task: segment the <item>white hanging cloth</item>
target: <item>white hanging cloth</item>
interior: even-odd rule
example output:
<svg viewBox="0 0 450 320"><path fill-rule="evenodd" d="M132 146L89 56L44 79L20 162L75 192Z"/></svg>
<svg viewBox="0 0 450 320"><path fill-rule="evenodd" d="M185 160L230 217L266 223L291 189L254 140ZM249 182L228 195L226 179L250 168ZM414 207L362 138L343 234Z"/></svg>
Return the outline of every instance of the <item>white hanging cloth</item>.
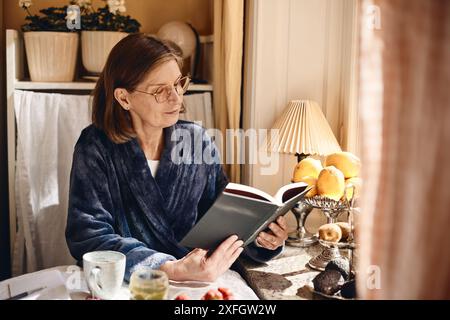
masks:
<svg viewBox="0 0 450 320"><path fill-rule="evenodd" d="M75 263L68 250L65 239L65 230L67 215L70 172L72 163L73 148L83 128L90 124L89 95L71 95L40 93L16 90L14 94L14 102L17 126L16 195L16 208L18 223L18 230L14 246L13 263L13 276L55 266Z"/></svg>
<svg viewBox="0 0 450 320"><path fill-rule="evenodd" d="M186 108L186 112L184 114L180 114L180 119L183 120L192 121L198 123L207 129L214 128L214 120L212 106L212 100L210 91L204 93L200 93L185 95L183 98L184 103Z"/></svg>

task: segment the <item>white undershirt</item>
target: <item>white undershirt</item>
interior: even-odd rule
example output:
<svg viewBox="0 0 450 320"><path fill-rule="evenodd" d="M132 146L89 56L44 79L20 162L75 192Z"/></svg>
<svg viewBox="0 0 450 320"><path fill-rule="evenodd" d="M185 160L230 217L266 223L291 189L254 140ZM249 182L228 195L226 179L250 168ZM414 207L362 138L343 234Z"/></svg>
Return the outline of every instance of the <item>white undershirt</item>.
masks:
<svg viewBox="0 0 450 320"><path fill-rule="evenodd" d="M152 176L155 177L156 175L156 174L159 164L160 161L158 160L148 160L147 158L148 165L150 169Z"/></svg>

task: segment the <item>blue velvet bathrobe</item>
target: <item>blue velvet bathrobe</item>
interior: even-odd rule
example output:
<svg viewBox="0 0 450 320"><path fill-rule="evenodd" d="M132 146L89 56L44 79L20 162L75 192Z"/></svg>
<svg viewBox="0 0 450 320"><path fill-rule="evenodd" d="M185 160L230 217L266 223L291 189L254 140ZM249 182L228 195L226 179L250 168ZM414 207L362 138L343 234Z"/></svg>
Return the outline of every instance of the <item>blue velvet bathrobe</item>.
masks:
<svg viewBox="0 0 450 320"><path fill-rule="evenodd" d="M136 139L120 144L116 144L109 140L103 131L92 125L83 130L75 147L71 175L66 240L72 256L80 262L84 253L99 250L112 250L124 253L127 259L125 279L129 279L130 275L137 266L143 265L158 268L167 261L182 258L190 251L178 243L209 208L228 182L220 163L219 154L214 143L202 127L190 122L179 121L174 126L164 129L164 146L156 176L152 176L144 153ZM251 244L245 248L244 254L259 262L267 261L280 253L282 248L272 251ZM214 161L204 161L199 155L208 152L213 156ZM179 129L190 134L191 141L178 133ZM173 156L176 152L182 155L183 162Z"/></svg>

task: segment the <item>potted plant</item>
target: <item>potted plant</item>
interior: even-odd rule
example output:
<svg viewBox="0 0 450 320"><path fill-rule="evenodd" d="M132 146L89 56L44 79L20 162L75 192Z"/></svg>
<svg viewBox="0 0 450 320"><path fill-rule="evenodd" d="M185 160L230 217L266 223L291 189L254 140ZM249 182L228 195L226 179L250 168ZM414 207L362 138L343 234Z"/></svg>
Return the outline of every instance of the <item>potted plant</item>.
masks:
<svg viewBox="0 0 450 320"><path fill-rule="evenodd" d="M119 41L130 33L135 33L139 31L141 25L137 20L133 19L128 15L124 15L126 9L124 0L103 0L105 3L104 7L94 9L91 4L91 0L79 0L75 2L81 9L81 26L82 30L81 35L82 61L83 65L88 72L95 74L99 74L102 70L106 62L108 56L111 50Z"/></svg>
<svg viewBox="0 0 450 320"><path fill-rule="evenodd" d="M32 4L32 0L20 0L18 5L27 12L26 23L21 28L23 32L28 65L31 81L54 82L68 82L73 81L75 73L79 36L76 30L72 30L67 27L67 20L75 20L74 11L67 10L68 6L60 7L52 7L40 10L41 15L32 15L29 10Z"/></svg>

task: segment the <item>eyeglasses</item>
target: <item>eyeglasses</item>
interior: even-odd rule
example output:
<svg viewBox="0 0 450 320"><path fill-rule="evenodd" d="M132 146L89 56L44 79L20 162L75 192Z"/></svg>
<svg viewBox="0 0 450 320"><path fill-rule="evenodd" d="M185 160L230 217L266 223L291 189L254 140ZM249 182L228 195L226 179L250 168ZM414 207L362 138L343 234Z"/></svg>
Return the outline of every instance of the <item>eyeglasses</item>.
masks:
<svg viewBox="0 0 450 320"><path fill-rule="evenodd" d="M183 95L188 89L191 79L187 76L185 76L180 78L172 85L161 85L156 91L152 92L148 92L135 89L134 91L154 96L156 101L159 103L163 103L167 101L171 95L173 90L174 89L179 96Z"/></svg>

